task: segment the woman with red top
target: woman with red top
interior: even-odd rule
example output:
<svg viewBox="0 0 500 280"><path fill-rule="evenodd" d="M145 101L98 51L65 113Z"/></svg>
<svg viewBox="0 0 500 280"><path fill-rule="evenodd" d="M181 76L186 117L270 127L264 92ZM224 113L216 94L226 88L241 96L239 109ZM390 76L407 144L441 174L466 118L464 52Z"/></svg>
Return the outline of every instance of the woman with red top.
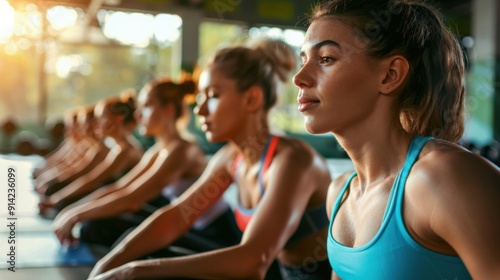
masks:
<svg viewBox="0 0 500 280"><path fill-rule="evenodd" d="M106 256L99 261L90 275L90 279L157 278L177 277L211 279L262 279L276 258L279 263L282 277L286 279L324 279L330 276L331 270L326 259L326 231L328 223L325 210L325 201L330 174L324 159L302 141L272 135L269 129L268 113L277 100L277 82L285 80L295 65L295 57L290 47L280 41L266 40L249 47L233 47L219 50L200 77L198 103L195 111L200 117L201 127L210 142L229 142L212 157L205 171L197 182L173 204L159 210L128 236ZM169 244L189 228L195 220L218 200L233 182L237 185L238 203L235 216L244 236L239 244L225 248L181 257L134 261L142 256Z"/></svg>

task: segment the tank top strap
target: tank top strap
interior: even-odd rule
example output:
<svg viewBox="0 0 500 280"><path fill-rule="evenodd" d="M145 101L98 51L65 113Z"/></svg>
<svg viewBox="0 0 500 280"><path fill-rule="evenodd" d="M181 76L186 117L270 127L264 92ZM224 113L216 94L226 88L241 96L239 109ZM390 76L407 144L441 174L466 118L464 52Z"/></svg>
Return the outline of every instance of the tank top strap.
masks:
<svg viewBox="0 0 500 280"><path fill-rule="evenodd" d="M258 177L261 195L263 195L265 190L263 182L263 177L273 159L276 149L277 145L279 141L279 137L271 135L270 135L268 139L264 150L261 156L260 163L261 168L259 170Z"/></svg>
<svg viewBox="0 0 500 280"><path fill-rule="evenodd" d="M334 205L333 206L330 219L330 223L333 223L335 213L336 214L338 210L338 209L340 206L341 201L344 196L345 193L349 187L351 182L353 179L357 174L357 173L355 170L348 178L345 183L336 200Z"/></svg>
<svg viewBox="0 0 500 280"><path fill-rule="evenodd" d="M433 137L429 137L415 136L412 140L409 147L404 165L402 169L396 178L397 182L396 187L398 186L400 182L406 182L407 177L412 167L419 155L421 150L427 141L433 139ZM340 206L340 203L343 197L353 178L358 174L354 171L347 180L338 196L336 201L332 210L332 215L335 214ZM402 188L397 188L397 197L403 193ZM331 220L333 220L333 216L332 216Z"/></svg>
<svg viewBox="0 0 500 280"><path fill-rule="evenodd" d="M430 140L434 138L432 137L415 136L412 140L409 147L406 160L403 167L401 171L400 178L395 186L397 189L397 201L400 201L400 197L404 194L404 186L411 169L416 161L424 145Z"/></svg>
<svg viewBox="0 0 500 280"><path fill-rule="evenodd" d="M263 176L267 170L271 163L273 158L279 141L279 137L270 135L266 141L263 152L259 161L260 167L258 174L259 185L260 189L261 195L263 194L265 189L263 183ZM242 155L238 154L234 160L231 169L231 174L233 178L233 181L237 182L239 172L239 168L243 159Z"/></svg>
<svg viewBox="0 0 500 280"><path fill-rule="evenodd" d="M236 182L238 177L238 173L239 167L243 158L241 154L238 154L234 160L233 163L231 170L231 174L233 178L233 181Z"/></svg>

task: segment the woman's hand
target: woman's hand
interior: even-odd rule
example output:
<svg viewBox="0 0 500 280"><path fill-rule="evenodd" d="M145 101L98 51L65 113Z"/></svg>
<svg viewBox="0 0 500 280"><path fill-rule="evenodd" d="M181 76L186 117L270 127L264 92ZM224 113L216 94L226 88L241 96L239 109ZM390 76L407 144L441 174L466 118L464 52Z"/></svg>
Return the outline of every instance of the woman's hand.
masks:
<svg viewBox="0 0 500 280"><path fill-rule="evenodd" d="M38 202L39 209L39 213L40 215L44 215L45 214L47 210L54 208L56 206L56 202L51 199L51 196L42 196L39 203Z"/></svg>
<svg viewBox="0 0 500 280"><path fill-rule="evenodd" d="M49 186L49 185L45 183L43 184L38 184L35 186L35 190L37 193L42 195L45 194L45 193Z"/></svg>
<svg viewBox="0 0 500 280"><path fill-rule="evenodd" d="M91 272L88 279L91 280L106 280L129 279L134 279L133 272L134 262L128 263L123 265L102 273L104 270L103 265L98 263Z"/></svg>
<svg viewBox="0 0 500 280"><path fill-rule="evenodd" d="M53 223L53 226L55 233L61 244L67 244L71 246L76 244L79 241L72 234L72 230L74 226L78 221L73 211L65 211L64 213L60 213L55 219Z"/></svg>

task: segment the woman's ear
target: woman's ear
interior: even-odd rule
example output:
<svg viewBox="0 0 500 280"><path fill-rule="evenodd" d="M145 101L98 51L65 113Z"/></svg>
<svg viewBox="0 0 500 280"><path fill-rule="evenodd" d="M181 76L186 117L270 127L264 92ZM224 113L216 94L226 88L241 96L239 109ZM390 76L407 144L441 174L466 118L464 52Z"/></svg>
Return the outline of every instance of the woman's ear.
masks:
<svg viewBox="0 0 500 280"><path fill-rule="evenodd" d="M261 88L261 87L254 85L247 90L244 95L244 103L246 107L249 112L254 112L262 108L263 106L264 98L264 94Z"/></svg>
<svg viewBox="0 0 500 280"><path fill-rule="evenodd" d="M409 63L406 58L400 55L388 57L383 63L384 65L384 74L383 79L380 85L379 91L383 94L389 94L395 91L402 86L405 82L408 75L409 69Z"/></svg>
<svg viewBox="0 0 500 280"><path fill-rule="evenodd" d="M164 111L164 115L165 114L169 117L173 117L175 114L175 109L173 104L169 102L170 103L168 103L164 105L162 110Z"/></svg>

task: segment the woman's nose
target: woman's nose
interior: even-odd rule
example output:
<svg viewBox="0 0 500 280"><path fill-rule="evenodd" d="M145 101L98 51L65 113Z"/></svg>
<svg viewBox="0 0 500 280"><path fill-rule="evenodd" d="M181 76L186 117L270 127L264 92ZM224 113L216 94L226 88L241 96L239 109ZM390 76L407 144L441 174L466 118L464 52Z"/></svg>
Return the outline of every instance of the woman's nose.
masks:
<svg viewBox="0 0 500 280"><path fill-rule="evenodd" d="M294 75L293 80L294 85L300 88L308 87L309 85L308 81L307 83L306 80L304 70L304 68L302 68Z"/></svg>
<svg viewBox="0 0 500 280"><path fill-rule="evenodd" d="M197 101L196 102L197 104L194 109L194 113L197 115L204 116L208 114L207 104L207 98L203 97L197 97Z"/></svg>

